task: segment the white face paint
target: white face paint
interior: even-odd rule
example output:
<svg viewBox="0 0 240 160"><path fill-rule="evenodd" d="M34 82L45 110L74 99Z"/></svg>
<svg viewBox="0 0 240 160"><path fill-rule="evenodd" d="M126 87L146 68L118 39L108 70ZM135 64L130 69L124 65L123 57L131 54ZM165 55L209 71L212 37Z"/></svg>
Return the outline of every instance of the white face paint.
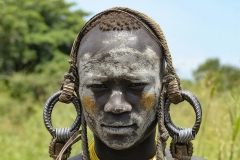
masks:
<svg viewBox="0 0 240 160"><path fill-rule="evenodd" d="M123 31L119 32L115 31L107 32L103 32L93 29L82 41L79 51L78 64L78 68L80 80L79 94L84 108L84 114L88 125L96 136L109 147L115 149L120 150L132 147L142 141L153 131L156 123L156 109L161 88L161 80L160 76L162 71L160 61L162 62L161 50L157 43L149 36L145 30L141 29L134 31Z"/></svg>

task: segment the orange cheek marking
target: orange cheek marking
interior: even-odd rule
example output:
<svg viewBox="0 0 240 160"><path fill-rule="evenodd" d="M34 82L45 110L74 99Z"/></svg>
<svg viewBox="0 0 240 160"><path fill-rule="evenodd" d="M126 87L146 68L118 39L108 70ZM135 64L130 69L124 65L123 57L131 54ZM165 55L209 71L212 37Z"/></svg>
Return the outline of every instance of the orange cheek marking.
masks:
<svg viewBox="0 0 240 160"><path fill-rule="evenodd" d="M142 94L142 100L141 98L140 102L144 107L146 110L147 111L151 110L154 106L155 104L155 96L152 94Z"/></svg>
<svg viewBox="0 0 240 160"><path fill-rule="evenodd" d="M92 99L91 97L87 96L83 96L82 99L82 104L84 108L88 111L94 111L92 110L96 109L96 107L95 103Z"/></svg>

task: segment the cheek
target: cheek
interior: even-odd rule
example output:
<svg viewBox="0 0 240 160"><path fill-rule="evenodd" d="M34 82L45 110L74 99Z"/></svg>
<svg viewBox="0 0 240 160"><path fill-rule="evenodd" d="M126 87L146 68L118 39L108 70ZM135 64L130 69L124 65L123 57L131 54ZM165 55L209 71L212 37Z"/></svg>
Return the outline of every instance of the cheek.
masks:
<svg viewBox="0 0 240 160"><path fill-rule="evenodd" d="M142 98L141 98L140 102L144 107L146 111L148 111L154 108L156 102L155 101L156 99L154 94L142 94Z"/></svg>
<svg viewBox="0 0 240 160"><path fill-rule="evenodd" d="M84 108L85 108L87 112L92 113L95 109L96 111L96 105L93 99L89 96L84 95L82 98L82 104Z"/></svg>

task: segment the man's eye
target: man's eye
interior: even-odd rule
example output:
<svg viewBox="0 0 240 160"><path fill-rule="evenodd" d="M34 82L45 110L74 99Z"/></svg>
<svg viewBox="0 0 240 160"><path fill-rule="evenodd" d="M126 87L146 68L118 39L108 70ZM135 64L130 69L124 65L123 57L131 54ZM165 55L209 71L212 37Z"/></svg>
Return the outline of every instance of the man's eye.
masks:
<svg viewBox="0 0 240 160"><path fill-rule="evenodd" d="M107 86L103 84L94 84L89 86L92 88L100 89L103 88L107 88Z"/></svg>
<svg viewBox="0 0 240 160"><path fill-rule="evenodd" d="M147 84L141 83L133 83L128 86L130 87L138 87L145 86Z"/></svg>

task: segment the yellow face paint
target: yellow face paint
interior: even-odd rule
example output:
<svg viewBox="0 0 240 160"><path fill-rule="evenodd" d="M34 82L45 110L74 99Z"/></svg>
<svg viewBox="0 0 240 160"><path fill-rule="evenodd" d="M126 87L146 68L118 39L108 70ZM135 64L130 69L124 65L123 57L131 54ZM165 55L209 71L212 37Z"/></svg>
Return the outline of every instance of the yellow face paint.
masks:
<svg viewBox="0 0 240 160"><path fill-rule="evenodd" d="M146 110L147 111L151 110L154 106L155 104L155 96L152 94L142 94L142 100L141 98L140 102L144 107Z"/></svg>
<svg viewBox="0 0 240 160"><path fill-rule="evenodd" d="M82 98L82 104L85 109L89 112L90 111L92 111L97 108L96 107L95 103L90 96L85 96L85 94Z"/></svg>

